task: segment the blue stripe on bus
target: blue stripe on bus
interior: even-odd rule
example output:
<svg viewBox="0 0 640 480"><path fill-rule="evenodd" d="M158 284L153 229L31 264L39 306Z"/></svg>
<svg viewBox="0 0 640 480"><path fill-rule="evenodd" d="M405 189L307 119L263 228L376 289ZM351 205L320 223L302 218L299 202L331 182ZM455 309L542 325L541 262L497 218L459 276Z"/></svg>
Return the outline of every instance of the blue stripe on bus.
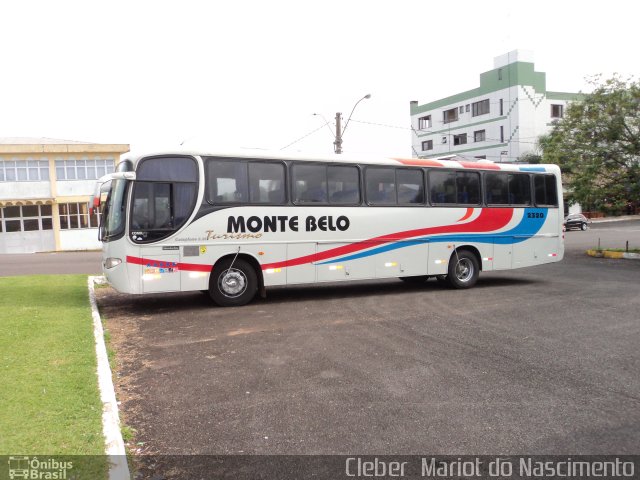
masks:
<svg viewBox="0 0 640 480"><path fill-rule="evenodd" d="M531 172L546 172L546 169L543 167L519 167L520 171Z"/></svg>
<svg viewBox="0 0 640 480"><path fill-rule="evenodd" d="M321 265L358 259L382 253L423 243L462 242L504 244L502 245L520 243L532 237L542 228L547 216L547 209L531 208L526 208L523 213L523 217L519 223L512 229L508 231L496 233L478 234L462 234L429 236L411 240L403 240L352 255L319 263L316 265Z"/></svg>

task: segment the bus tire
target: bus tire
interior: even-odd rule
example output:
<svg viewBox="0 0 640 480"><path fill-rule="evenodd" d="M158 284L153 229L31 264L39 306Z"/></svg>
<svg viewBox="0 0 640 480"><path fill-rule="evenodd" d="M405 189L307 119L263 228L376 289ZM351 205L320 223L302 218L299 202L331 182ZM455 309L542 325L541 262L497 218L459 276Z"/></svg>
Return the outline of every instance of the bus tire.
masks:
<svg viewBox="0 0 640 480"><path fill-rule="evenodd" d="M217 262L213 269L210 279L209 286L209 294L212 300L218 305L224 307L239 306L246 305L256 296L258 285L257 275L253 267L246 261L242 259L236 259L228 258Z"/></svg>
<svg viewBox="0 0 640 480"><path fill-rule="evenodd" d="M401 277L397 277L401 280L407 283L415 283L413 284L423 283L427 281L430 277L427 275L418 275L420 276Z"/></svg>
<svg viewBox="0 0 640 480"><path fill-rule="evenodd" d="M459 250L452 253L449 264L447 278L451 287L458 289L470 288L474 286L478 279L480 270L478 260L474 254L466 250Z"/></svg>

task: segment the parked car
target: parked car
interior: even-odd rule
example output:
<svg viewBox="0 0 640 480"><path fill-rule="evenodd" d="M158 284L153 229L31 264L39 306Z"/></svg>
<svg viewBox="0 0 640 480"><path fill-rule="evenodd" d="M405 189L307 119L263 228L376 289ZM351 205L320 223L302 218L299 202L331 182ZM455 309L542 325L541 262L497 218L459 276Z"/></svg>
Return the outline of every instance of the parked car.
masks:
<svg viewBox="0 0 640 480"><path fill-rule="evenodd" d="M574 229L578 228L583 231L587 230L588 226L591 221L583 215L578 213L574 213L576 214L571 214L565 217L564 224L566 230Z"/></svg>

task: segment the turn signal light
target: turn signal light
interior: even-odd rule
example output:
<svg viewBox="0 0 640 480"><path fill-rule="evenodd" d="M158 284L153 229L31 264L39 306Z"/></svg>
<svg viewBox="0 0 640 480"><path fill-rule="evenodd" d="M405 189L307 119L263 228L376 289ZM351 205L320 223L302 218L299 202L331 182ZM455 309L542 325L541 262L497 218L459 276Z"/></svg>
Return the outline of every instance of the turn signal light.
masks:
<svg viewBox="0 0 640 480"><path fill-rule="evenodd" d="M110 269L122 263L122 261L120 258L110 257L105 260L104 265L106 269Z"/></svg>

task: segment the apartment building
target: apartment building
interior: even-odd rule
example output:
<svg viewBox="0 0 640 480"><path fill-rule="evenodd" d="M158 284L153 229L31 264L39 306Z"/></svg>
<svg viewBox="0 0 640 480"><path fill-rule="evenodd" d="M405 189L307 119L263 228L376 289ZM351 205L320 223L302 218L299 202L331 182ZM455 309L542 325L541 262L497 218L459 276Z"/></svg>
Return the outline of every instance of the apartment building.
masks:
<svg viewBox="0 0 640 480"><path fill-rule="evenodd" d="M546 72L536 72L531 51L516 50L495 58L493 69L480 74L480 86L476 88L423 104L413 100L410 105L411 122L414 133L412 137L413 155L417 157L436 157L450 155L458 155L473 160L485 159L500 162L517 162L524 155L534 150L537 138L551 129L554 121L562 118L569 102L581 99L581 94L575 93L548 91L546 87Z"/></svg>

